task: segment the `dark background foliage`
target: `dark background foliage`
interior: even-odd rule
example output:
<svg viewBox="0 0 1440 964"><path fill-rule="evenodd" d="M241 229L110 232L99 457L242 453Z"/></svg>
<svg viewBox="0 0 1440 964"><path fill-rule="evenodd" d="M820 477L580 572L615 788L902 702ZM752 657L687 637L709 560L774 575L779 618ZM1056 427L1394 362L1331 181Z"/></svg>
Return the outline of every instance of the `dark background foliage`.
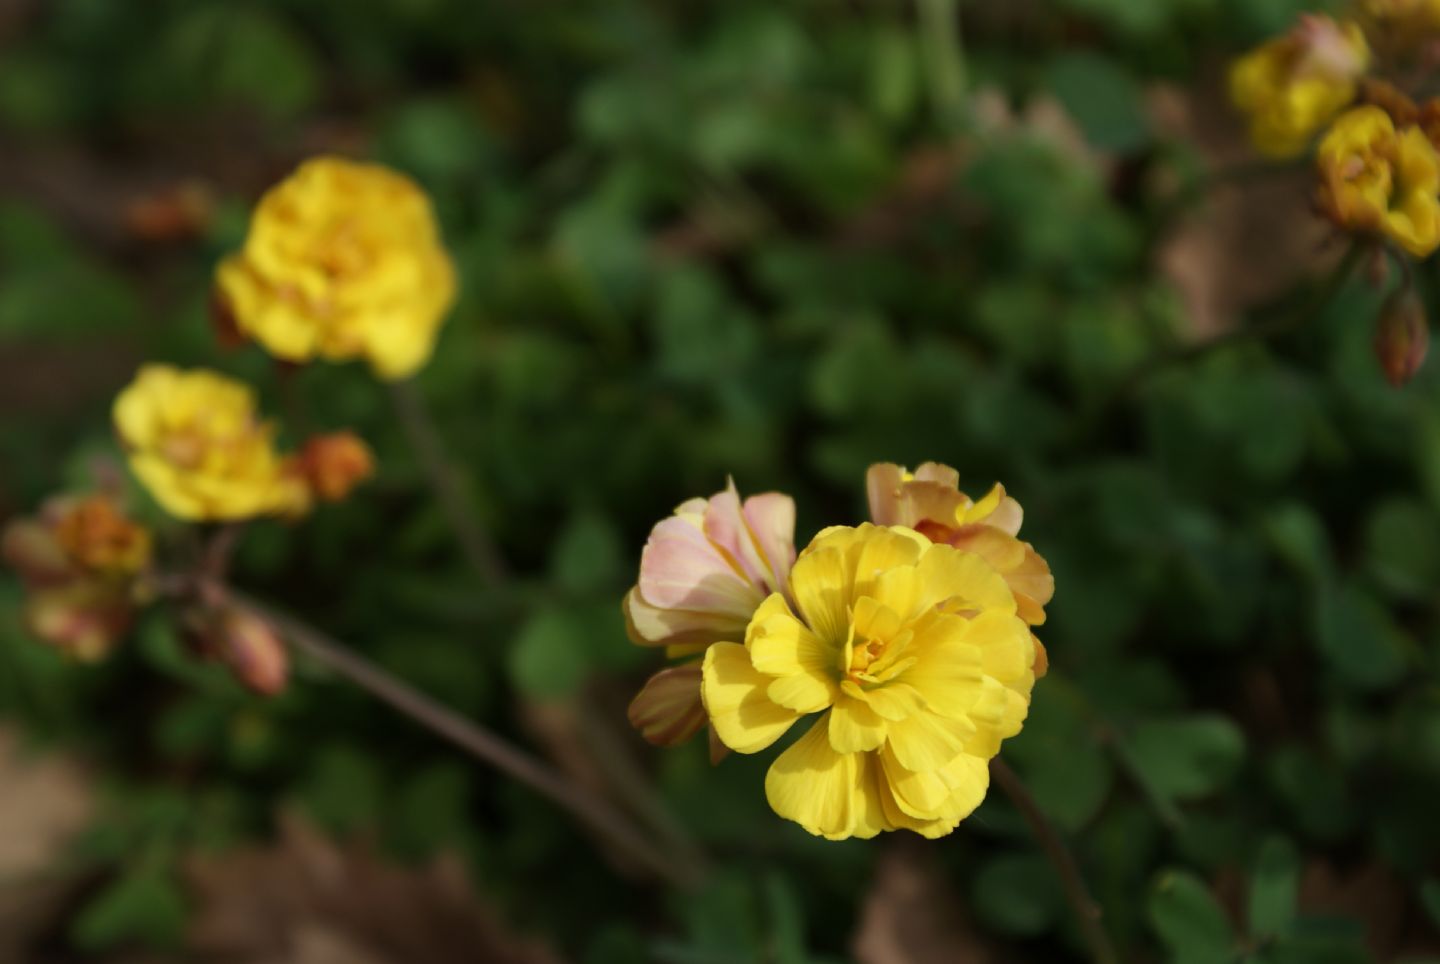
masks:
<svg viewBox="0 0 1440 964"><path fill-rule="evenodd" d="M1357 279L1299 328L1173 362L1175 346L1297 310L1338 250L1310 218L1303 174L1207 179L1251 160L1216 91L1225 58L1290 22L1291 0L975 0L962 4L964 36L942 29L945 1L666 2L8 0L0 14L0 516L21 512L115 461L107 404L142 359L216 366L254 381L286 428L355 426L379 451L379 479L300 526L253 526L236 565L240 583L293 608L432 694L637 806L663 801L714 857L701 893L667 893L628 875L556 809L304 665L284 697L262 701L185 653L164 613L153 614L109 663L77 668L22 636L16 583L0 577L0 711L34 743L81 757L99 788L95 818L48 872L79 883L27 936L21 959L61 960L145 949L188 958L202 902L189 866L277 838L277 813L297 813L341 841L360 841L402 868L459 857L494 919L574 961L1079 960L1079 942L1051 873L1012 807L997 794L946 840L825 843L772 816L762 798L763 759L733 757L712 770L700 746L653 752L624 728L623 705L655 660L626 641L618 608L649 526L684 498L737 484L797 496L802 544L820 525L861 520L867 463L935 459L956 465L973 495L1001 479L1026 508L1025 534L1053 564L1058 588L1043 635L1053 661L1024 732L1004 752L1074 846L1127 960L1301 962L1417 960L1439 953L1440 885L1431 877L1440 845L1440 697L1434 684L1440 573L1440 386L1430 370L1403 391L1386 387L1369 346L1379 293ZM419 384L517 578L501 592L483 589L464 567L380 386L356 366L314 367L283 378L256 349L219 350L207 313L212 265L241 240L250 203L305 155L328 151L378 159L411 173L431 191L462 276L462 297ZM408 946L378 942L379 961Z"/></svg>

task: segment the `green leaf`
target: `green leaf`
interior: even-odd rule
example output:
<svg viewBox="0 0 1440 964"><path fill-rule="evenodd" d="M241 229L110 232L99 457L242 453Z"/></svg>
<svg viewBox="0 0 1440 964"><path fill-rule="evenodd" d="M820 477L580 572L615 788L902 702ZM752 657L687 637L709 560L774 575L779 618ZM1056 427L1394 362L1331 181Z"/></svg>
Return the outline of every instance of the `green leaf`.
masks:
<svg viewBox="0 0 1440 964"><path fill-rule="evenodd" d="M1163 873L1151 890L1147 907L1150 923L1163 944L1171 950L1174 961L1189 964L1220 964L1233 958L1234 937L1230 923L1221 907L1206 885L1192 873L1182 869Z"/></svg>
<svg viewBox="0 0 1440 964"><path fill-rule="evenodd" d="M1147 722L1135 727L1125 740L1129 756L1150 791L1168 800L1183 800L1210 795L1223 787L1236 773L1244 757L1245 743L1243 732L1230 720L1214 715L1199 715L1191 717Z"/></svg>
<svg viewBox="0 0 1440 964"><path fill-rule="evenodd" d="M1369 593L1351 582L1319 597L1315 612L1317 644L1322 656L1343 681L1359 689L1379 689L1397 683L1405 671L1409 643L1383 606Z"/></svg>
<svg viewBox="0 0 1440 964"><path fill-rule="evenodd" d="M1297 905L1300 868L1299 857L1293 845L1285 838L1271 837L1262 845L1251 878L1249 898L1249 924L1251 937L1274 937L1284 933L1295 919Z"/></svg>
<svg viewBox="0 0 1440 964"><path fill-rule="evenodd" d="M623 577L625 568L620 537L613 524L604 516L587 512L572 518L561 533L553 551L551 562L552 577L561 588L570 593L580 595L604 592L616 589Z"/></svg>
<svg viewBox="0 0 1440 964"><path fill-rule="evenodd" d="M1012 853L1000 856L983 865L974 877L972 888L972 908L985 922L1006 933L1022 936L1032 936L1045 932L1057 921L1063 908L1063 898L1055 881L1054 871L1044 859L1037 855Z"/></svg>
<svg viewBox="0 0 1440 964"><path fill-rule="evenodd" d="M559 699L570 695L584 679L590 665L584 649L584 635L572 618L563 611L545 610L532 617L524 626L515 640L509 654L508 667L512 683L529 696L541 699Z"/></svg>
<svg viewBox="0 0 1440 964"><path fill-rule="evenodd" d="M151 863L127 872L107 885L81 911L71 926L71 936L77 945L87 951L107 950L122 944L134 942L157 948L173 947L178 943L187 919L186 903L179 885L169 870Z"/></svg>
<svg viewBox="0 0 1440 964"><path fill-rule="evenodd" d="M1440 582L1440 520L1432 509L1417 500L1393 499L1378 505L1369 517L1366 532L1366 562L1377 582L1396 595L1408 599L1425 599Z"/></svg>
<svg viewBox="0 0 1440 964"><path fill-rule="evenodd" d="M1149 136L1148 123L1139 87L1134 78L1114 61L1092 53L1068 53L1052 61L1046 73L1047 86L1076 121L1092 145L1103 150L1121 152L1133 150L1143 145Z"/></svg>
<svg viewBox="0 0 1440 964"><path fill-rule="evenodd" d="M1423 880L1419 887L1419 894L1422 905L1433 926L1440 927L1440 882L1433 877Z"/></svg>

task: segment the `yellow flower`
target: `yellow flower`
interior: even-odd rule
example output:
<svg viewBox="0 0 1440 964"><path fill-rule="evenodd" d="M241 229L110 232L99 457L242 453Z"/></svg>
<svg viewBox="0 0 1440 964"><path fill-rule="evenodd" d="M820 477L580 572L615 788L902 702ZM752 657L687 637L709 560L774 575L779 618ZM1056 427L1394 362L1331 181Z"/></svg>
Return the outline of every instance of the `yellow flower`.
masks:
<svg viewBox="0 0 1440 964"><path fill-rule="evenodd" d="M293 468L274 448L274 427L258 419L254 394L247 385L207 370L181 371L165 365L146 365L115 401L113 415L118 434L128 453L130 468L165 510L186 520L230 520L303 511L308 501L305 486Z"/></svg>
<svg viewBox="0 0 1440 964"><path fill-rule="evenodd" d="M429 200L412 180L384 167L323 156L307 162L263 197L254 213L243 250L222 263L217 274L218 289L238 329L259 341L271 354L288 361L366 359L381 378L401 379L417 371L430 357L441 322L454 300L456 284L453 266L442 244Z"/></svg>
<svg viewBox="0 0 1440 964"><path fill-rule="evenodd" d="M727 747L751 754L771 745L804 715L822 713L810 730L776 759L766 776L766 796L777 813L826 838L871 837L884 830L909 829L931 838L947 834L982 801L988 786L988 762L1024 722L1034 681L1034 640L1003 577L980 556L935 543L909 528L867 525L825 529L799 557L789 575L793 607L781 593L772 594L750 620L744 644L720 642L707 648L701 689L711 726Z"/></svg>
<svg viewBox="0 0 1440 964"><path fill-rule="evenodd" d="M1348 21L1339 23L1324 15L1305 15L1291 32L1268 42L1234 62L1229 77L1231 100L1249 117L1250 137L1259 152L1279 159L1302 154L1315 134L1332 118L1355 99L1357 81L1369 64L1369 50L1359 25Z"/></svg>
<svg viewBox="0 0 1440 964"><path fill-rule="evenodd" d="M1398 129L1390 116L1378 107L1364 106L1349 111L1338 118L1319 146L1317 157L1320 177L1319 206L1336 224L1348 230L1384 234L1416 257L1425 258L1440 245L1440 155L1420 128L1412 125Z"/></svg>

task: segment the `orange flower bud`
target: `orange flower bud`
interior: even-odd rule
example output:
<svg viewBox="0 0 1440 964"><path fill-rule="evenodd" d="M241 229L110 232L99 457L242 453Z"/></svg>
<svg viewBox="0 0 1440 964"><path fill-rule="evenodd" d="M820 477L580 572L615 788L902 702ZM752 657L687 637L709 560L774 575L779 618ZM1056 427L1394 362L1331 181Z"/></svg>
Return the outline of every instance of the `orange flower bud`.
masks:
<svg viewBox="0 0 1440 964"><path fill-rule="evenodd" d="M312 437L307 440L300 455L300 468L312 493L322 501L335 502L345 499L355 486L371 477L375 469L375 461L372 451L365 442L352 432L342 431Z"/></svg>
<svg viewBox="0 0 1440 964"><path fill-rule="evenodd" d="M114 500L107 495L97 494L67 503L58 511L54 525L55 539L75 563L84 568L98 573L135 574L148 563L151 550L150 533L124 515Z"/></svg>
<svg viewBox="0 0 1440 964"><path fill-rule="evenodd" d="M289 658L285 644L275 629L267 622L246 610L229 608L217 612L207 641L216 656L230 668L242 684L260 695L272 696L282 692L288 680Z"/></svg>
<svg viewBox="0 0 1440 964"><path fill-rule="evenodd" d="M1427 354L1429 339L1428 326L1423 304L1408 285L1390 296L1386 301L1377 320L1374 344L1376 355L1387 380L1393 387L1400 387L1410 381L1422 365Z"/></svg>

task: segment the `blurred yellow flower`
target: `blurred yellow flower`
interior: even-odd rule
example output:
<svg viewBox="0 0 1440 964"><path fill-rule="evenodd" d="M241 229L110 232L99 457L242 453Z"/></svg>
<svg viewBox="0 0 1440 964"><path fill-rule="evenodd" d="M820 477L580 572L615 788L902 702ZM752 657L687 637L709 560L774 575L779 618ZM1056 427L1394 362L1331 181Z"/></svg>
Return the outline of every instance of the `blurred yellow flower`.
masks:
<svg viewBox="0 0 1440 964"><path fill-rule="evenodd" d="M868 525L825 529L799 557L789 575L793 605L780 593L772 594L751 619L744 644L720 642L709 647L704 658L702 693L712 728L729 748L751 754L772 744L804 715L823 713L809 731L777 758L766 776L766 795L775 812L826 838L871 837L884 830L908 829L932 838L948 833L981 802L988 787L988 763L1005 739L1022 729L1034 680L1034 640L1002 575L980 556L935 543L909 528Z"/></svg>
<svg viewBox="0 0 1440 964"><path fill-rule="evenodd" d="M1278 159L1300 155L1323 126L1355 99L1357 81L1369 65L1369 50L1360 26L1350 21L1339 22L1322 15L1304 15L1292 31L1266 43L1237 60L1231 67L1229 82L1231 98L1236 107L1248 115L1251 140L1261 153Z"/></svg>
<svg viewBox="0 0 1440 964"><path fill-rule="evenodd" d="M273 426L259 420L253 390L241 383L209 370L182 371L166 365L146 365L116 400L113 411L114 422L134 473L166 511L182 519L199 521L230 520L303 511L309 499L306 487L292 465L275 450Z"/></svg>
<svg viewBox="0 0 1440 964"><path fill-rule="evenodd" d="M456 281L451 260L444 249L429 200L412 180L385 167L323 156L307 162L263 197L254 213L243 249L220 265L217 275L218 289L238 330L258 340L271 354L288 361L366 359L381 378L394 380L410 376L430 358L441 322L455 299Z"/></svg>
<svg viewBox="0 0 1440 964"><path fill-rule="evenodd" d="M1030 544L1017 539L1023 519L1023 509L998 483L978 504L958 489L959 475L955 469L938 463L924 463L912 473L902 467L891 463L873 464L867 473L867 490L872 521L880 525L900 525L916 529L933 541L981 555L1005 577L1016 597L1019 615L1033 626L1045 622L1044 607L1054 595L1054 581L1047 563Z"/></svg>
<svg viewBox="0 0 1440 964"><path fill-rule="evenodd" d="M768 492L742 501L732 480L726 490L706 499L690 499L653 528L642 555L638 584L626 596L623 607L631 640L642 646L664 646L671 658L697 657L713 642L742 640L753 615L770 593L786 593L794 552L795 505L790 496ZM706 722L700 695L699 659L658 671L630 704L629 720L650 743L672 747L690 739ZM712 741L712 757L722 755L723 747Z"/></svg>
<svg viewBox="0 0 1440 964"><path fill-rule="evenodd" d="M1319 146L1317 157L1320 178L1319 205L1328 217L1345 230L1381 233L1416 257L1425 258L1440 245L1440 154L1419 127L1411 125L1398 129L1391 117L1377 106L1364 106L1350 110L1338 118Z"/></svg>

